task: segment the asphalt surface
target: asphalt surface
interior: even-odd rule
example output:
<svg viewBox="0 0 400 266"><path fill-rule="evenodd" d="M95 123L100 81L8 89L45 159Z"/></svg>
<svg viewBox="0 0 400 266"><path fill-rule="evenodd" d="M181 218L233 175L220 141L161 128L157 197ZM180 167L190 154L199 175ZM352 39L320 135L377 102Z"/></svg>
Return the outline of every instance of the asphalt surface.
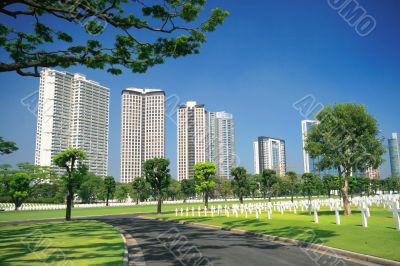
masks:
<svg viewBox="0 0 400 266"><path fill-rule="evenodd" d="M134 238L137 242L135 247L128 247L128 253L138 253L138 246L147 266L156 265L258 265L330 265L341 266L368 265L338 257L313 251L303 248L291 245L285 245L274 242L264 240L251 235L245 235L221 230L202 228L179 224L172 222L159 221L139 218L133 215L122 215L118 216L97 217L96 220L104 221L112 225L123 229L128 236ZM129 265L136 265L130 261Z"/></svg>

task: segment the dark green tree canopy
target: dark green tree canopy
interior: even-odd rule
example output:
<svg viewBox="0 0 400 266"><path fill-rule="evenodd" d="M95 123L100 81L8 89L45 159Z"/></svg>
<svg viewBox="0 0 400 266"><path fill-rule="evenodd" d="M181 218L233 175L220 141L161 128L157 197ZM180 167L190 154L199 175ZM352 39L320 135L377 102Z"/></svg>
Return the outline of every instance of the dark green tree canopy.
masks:
<svg viewBox="0 0 400 266"><path fill-rule="evenodd" d="M2 137L0 135L0 155L10 154L11 153L18 150L18 147L17 147L15 142L9 141L4 141Z"/></svg>
<svg viewBox="0 0 400 266"><path fill-rule="evenodd" d="M317 166L320 170L332 169L333 168L338 170L340 175L350 176L353 171L365 171L369 166L375 169L383 162L382 157L384 150L382 143L384 140L378 137L379 132L376 119L367 112L365 106L345 103L325 107L316 117L319 123L313 126L310 134L308 135L305 148L313 158L320 156L320 160Z"/></svg>
<svg viewBox="0 0 400 266"><path fill-rule="evenodd" d="M8 61L5 56L0 63L0 72L15 71L22 76L40 76L39 67L61 67L65 68L79 64L91 68L104 69L113 74L118 74L122 73L121 67L125 67L136 73L142 73L154 65L164 63L166 58L174 58L199 53L199 48L206 40L205 34L214 31L218 25L222 24L228 12L215 7L205 19L199 22L206 0L155 0L151 1L129 0L81 0L77 1L65 0L56 1L52 0L2 0L0 4L0 11L4 16L9 18L0 24L0 47L9 56ZM75 24L75 28L68 32L61 27L67 24ZM25 22L23 29L14 27L16 20ZM81 37L80 27L85 38Z"/></svg>

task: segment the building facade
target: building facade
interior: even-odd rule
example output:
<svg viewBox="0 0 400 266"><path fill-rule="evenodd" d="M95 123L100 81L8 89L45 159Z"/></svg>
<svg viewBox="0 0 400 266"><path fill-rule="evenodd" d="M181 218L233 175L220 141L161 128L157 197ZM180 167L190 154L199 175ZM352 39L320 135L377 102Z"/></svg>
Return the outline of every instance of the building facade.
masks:
<svg viewBox="0 0 400 266"><path fill-rule="evenodd" d="M280 139L266 137L260 136L262 137L258 137L258 153L259 169L259 173L262 173L266 169L276 170L277 175L282 176L286 176L286 158L285 141Z"/></svg>
<svg viewBox="0 0 400 266"><path fill-rule="evenodd" d="M311 131L312 126L318 123L317 121L313 120L303 120L302 122L301 120L302 132L303 153L304 167L304 173L312 173L316 174L319 172L316 168L316 163L318 162L318 158L312 158L305 149L306 140L308 135Z"/></svg>
<svg viewBox="0 0 400 266"><path fill-rule="evenodd" d="M253 160L254 174L260 174L259 161L259 156L258 145L258 141L254 141L256 142L253 142Z"/></svg>
<svg viewBox="0 0 400 266"><path fill-rule="evenodd" d="M193 178L193 166L197 163L206 161L206 115L205 106L202 104L198 104L194 101L190 101L178 107L177 120L177 170L178 180L189 179Z"/></svg>
<svg viewBox="0 0 400 266"><path fill-rule="evenodd" d="M338 173L336 169L327 169L323 171L320 171L317 166L320 160L320 157L314 158L313 159L305 149L306 140L308 135L310 133L313 126L314 125L318 124L318 121L314 120L303 120L301 121L302 133L303 157L304 163L304 173L312 173L321 177L321 178L325 175L329 174L330 175L337 175Z"/></svg>
<svg viewBox="0 0 400 266"><path fill-rule="evenodd" d="M215 163L218 176L223 178L230 179L231 175L230 174L232 168L236 167L236 158L235 135L235 127L233 115L225 112L207 112L206 115L206 161Z"/></svg>
<svg viewBox="0 0 400 266"><path fill-rule="evenodd" d="M108 173L108 151L109 117L109 89L101 85L97 82L86 79L84 75L77 73L73 74L45 68L43 68L41 73L39 93L36 140L35 161L35 165L50 166L60 174L64 173L64 169L61 169L54 165L52 159L55 155L65 151L69 147L76 147L86 152L87 158L84 162L88 167L90 172L100 176L106 176Z"/></svg>
<svg viewBox="0 0 400 266"><path fill-rule="evenodd" d="M135 177L143 176L143 164L146 160L156 158L165 158L165 92L157 89L148 89L128 88L122 91L121 135L120 152L120 181L123 183L130 183Z"/></svg>
<svg viewBox="0 0 400 266"><path fill-rule="evenodd" d="M400 149L399 134L397 133L392 133L392 137L388 140L389 150L390 161L391 169L391 176L394 177L400 178Z"/></svg>

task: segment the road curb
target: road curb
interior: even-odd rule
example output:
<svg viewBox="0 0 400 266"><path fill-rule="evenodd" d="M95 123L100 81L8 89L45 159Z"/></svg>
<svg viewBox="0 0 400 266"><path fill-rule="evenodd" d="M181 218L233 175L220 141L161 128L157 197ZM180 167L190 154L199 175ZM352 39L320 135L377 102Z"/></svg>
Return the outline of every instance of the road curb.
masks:
<svg viewBox="0 0 400 266"><path fill-rule="evenodd" d="M134 238L121 227L116 225L111 225L116 228L122 236L123 236L125 249L124 252L123 266L146 266L144 255L138 243L135 238ZM130 254L129 253L129 247L135 251Z"/></svg>
<svg viewBox="0 0 400 266"><path fill-rule="evenodd" d="M129 264L129 262L128 247L126 239L122 231L124 231L119 228L115 227L119 232L124 242L124 251L123 262L123 266L128 266Z"/></svg>
<svg viewBox="0 0 400 266"><path fill-rule="evenodd" d="M142 218L156 220L166 222L173 222L194 227L211 229L229 231L233 233L244 235L248 235L261 238L273 242L275 242L286 245L291 245L325 254L343 257L346 259L351 259L359 261L377 264L387 266L400 266L400 262L377 257L358 253L337 248L312 243L289 238L281 237L258 233L253 232L240 229L236 229L228 228L220 226L203 224L199 223L193 223L186 221L170 220L162 218L148 217L138 216L138 218Z"/></svg>

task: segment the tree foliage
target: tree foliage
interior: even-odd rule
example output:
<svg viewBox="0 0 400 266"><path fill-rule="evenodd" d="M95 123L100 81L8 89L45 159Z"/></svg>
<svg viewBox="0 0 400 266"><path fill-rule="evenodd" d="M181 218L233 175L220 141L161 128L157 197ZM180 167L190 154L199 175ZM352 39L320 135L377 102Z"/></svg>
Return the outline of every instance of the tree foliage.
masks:
<svg viewBox="0 0 400 266"><path fill-rule="evenodd" d="M87 167L83 164L83 160L86 159L86 153L78 148L69 147L66 151L54 156L53 161L56 165L66 170L66 174L60 177L67 190L67 195L66 220L69 221L71 220L71 210L75 192L75 190L79 188L82 183L84 177L87 173Z"/></svg>
<svg viewBox="0 0 400 266"><path fill-rule="evenodd" d="M15 142L9 141L5 141L0 135L0 155L10 154L11 153L18 150L18 147L17 147Z"/></svg>
<svg viewBox="0 0 400 266"><path fill-rule="evenodd" d="M82 179L82 182L79 186L79 190L77 192L83 204L84 203L93 203L97 201L99 199L101 199L105 197L104 185L104 181L102 178L91 173L87 173Z"/></svg>
<svg viewBox="0 0 400 266"><path fill-rule="evenodd" d="M291 197L291 201L293 202L293 198L295 193L296 185L297 185L299 180L298 177L297 173L292 171L288 171L286 174L286 178L290 192Z"/></svg>
<svg viewBox="0 0 400 266"><path fill-rule="evenodd" d="M145 161L143 168L146 180L150 185L152 189L154 194L157 198L158 202L157 209L157 213L161 213L161 206L163 198L163 191L168 188L171 181L169 166L169 160L161 158L156 158Z"/></svg>
<svg viewBox="0 0 400 266"><path fill-rule="evenodd" d="M109 199L112 199L114 195L116 188L116 182L114 178L115 177L110 176L106 176L103 181L103 187L105 195L106 201L106 206L110 205L109 204Z"/></svg>
<svg viewBox="0 0 400 266"><path fill-rule="evenodd" d="M243 197L249 194L250 189L250 185L247 172L245 168L238 166L240 167L232 168L231 171L231 176L233 176L232 184L234 193L239 197L240 203L244 204L243 203Z"/></svg>
<svg viewBox="0 0 400 266"><path fill-rule="evenodd" d="M205 206L208 207L208 200L212 192L215 188L216 186L215 177L216 171L216 167L214 163L208 162L201 162L194 165L194 179L196 183L196 191L203 194L204 198Z"/></svg>
<svg viewBox="0 0 400 266"><path fill-rule="evenodd" d="M382 143L384 141L378 137L379 132L376 119L369 114L364 106L360 105L345 103L325 107L316 117L319 123L314 125L310 133L307 137L305 148L312 158L320 157L317 167L321 170L332 169L337 169L339 176L343 182L341 189L346 214L350 216L351 212L348 194L349 187L348 180L352 173L357 171L364 172L367 168L371 167L375 169L383 162L382 157L384 150Z"/></svg>
<svg viewBox="0 0 400 266"><path fill-rule="evenodd" d="M181 191L183 195L184 199L185 202L187 198L194 197L196 194L196 185L193 179L183 179L185 180L181 180L180 184L181 186Z"/></svg>
<svg viewBox="0 0 400 266"><path fill-rule="evenodd" d="M79 64L91 68L104 69L113 74L122 74L122 66L136 73L142 73L154 65L164 63L166 58L176 58L192 54L197 54L202 43L206 42L206 34L215 30L217 26L222 24L228 12L218 8L212 9L210 14L201 23L200 18L206 17L202 14L206 0L168 0L158 1L116 0L55 1L51 0L33 0L25 1L3 0L0 6L0 12L12 19L10 23L4 22L0 24L0 46L9 58L0 63L0 72L13 71L25 76L39 76L39 67L61 67L65 68ZM16 21L24 21L24 27L20 28L14 27ZM69 31L60 29L66 23L70 27ZM83 39L77 37L81 30L86 35ZM101 37L108 41L100 41Z"/></svg>
<svg viewBox="0 0 400 266"><path fill-rule="evenodd" d="M116 200L120 202L126 201L128 197L129 189L128 184L119 183L116 185L115 196Z"/></svg>
<svg viewBox="0 0 400 266"><path fill-rule="evenodd" d="M15 210L19 210L18 209L28 197L30 195L31 189L30 182L31 184L32 179L33 178L27 174L29 173L21 172L16 172L12 174L5 177L1 179L2 184L4 185L5 191L10 197L15 206Z"/></svg>
<svg viewBox="0 0 400 266"><path fill-rule="evenodd" d="M271 201L272 191L272 186L276 183L278 182L278 178L276 174L276 171L269 169L265 169L260 177L260 189L263 194L264 199L265 199L267 194L270 202Z"/></svg>
<svg viewBox="0 0 400 266"><path fill-rule="evenodd" d="M132 187L130 194L132 199L136 201L137 204L146 200L151 196L151 187L144 177L135 177L131 184L131 189Z"/></svg>

